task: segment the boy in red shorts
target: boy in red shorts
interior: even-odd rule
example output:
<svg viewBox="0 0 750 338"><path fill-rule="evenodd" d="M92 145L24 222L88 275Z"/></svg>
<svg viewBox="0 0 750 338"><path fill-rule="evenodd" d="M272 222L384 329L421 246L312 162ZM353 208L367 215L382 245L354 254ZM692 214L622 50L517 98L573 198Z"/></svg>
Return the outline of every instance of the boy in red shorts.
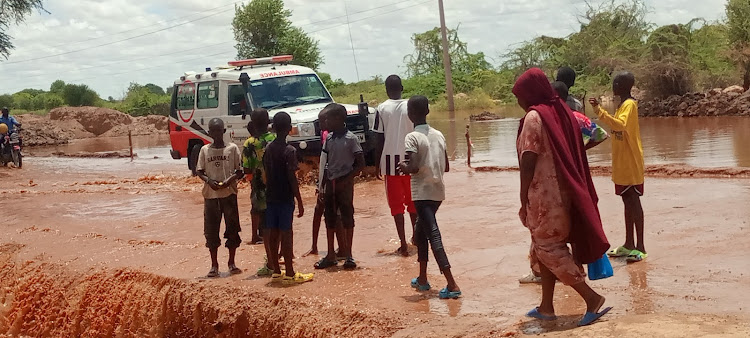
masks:
<svg viewBox="0 0 750 338"><path fill-rule="evenodd" d="M385 82L386 91L389 99L378 106L375 121L375 129L378 141L376 167L378 179L385 173L386 193L390 210L395 222L401 245L397 252L404 256L408 256L408 246L406 241L404 212L409 211L413 232L416 221L416 209L412 200L411 191L411 176L400 173L397 169L398 163L405 159L405 137L414 130L414 125L409 119L407 109L407 100L401 100L403 88L400 77L396 75L390 75Z"/></svg>

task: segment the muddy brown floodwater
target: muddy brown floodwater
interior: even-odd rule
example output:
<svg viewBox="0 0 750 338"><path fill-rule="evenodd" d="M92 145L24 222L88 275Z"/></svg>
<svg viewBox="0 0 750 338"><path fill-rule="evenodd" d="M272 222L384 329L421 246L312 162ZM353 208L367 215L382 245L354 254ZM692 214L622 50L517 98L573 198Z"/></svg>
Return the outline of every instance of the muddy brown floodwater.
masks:
<svg viewBox="0 0 750 338"><path fill-rule="evenodd" d="M585 307L571 288L558 285L555 304L560 321L544 324L522 316L540 300L540 287L518 285L517 278L528 273L529 232L518 222L518 173L505 171L478 172L468 169L457 159L446 177L448 197L438 214L445 245L464 297L457 300L439 300L436 291L417 293L408 284L418 271L414 247L408 259L393 254L399 244L380 181L366 181L355 185L356 227L354 251L360 267L353 272L334 268L316 273L314 282L290 287L277 286L253 274L263 263L263 246L241 245L236 263L246 272L229 277L223 264L221 279L202 279L210 265L202 233L201 181L186 175L184 162L168 159L167 143L145 144L135 149L139 156L132 164L129 159L75 159L47 157L41 149L26 161L23 171L0 168L0 204L4 208L0 245L0 335L21 336L149 337L234 336L277 337L482 337L535 335L573 337L651 336L656 337L750 337L750 261L745 253L750 241L750 179L713 177L689 178L649 177L643 202L646 218L646 242L650 258L636 265L613 259L615 277L590 283L615 309L600 322L586 328L574 327ZM605 229L612 245L620 245L623 240L622 202L613 194L613 187L603 168L595 177ZM314 188L303 187L307 215L295 221L295 267L308 273L319 256L301 257L310 247ZM249 187L242 183L240 194L242 226L249 230ZM436 290L445 282L431 261L428 276ZM479 151L486 164L505 165ZM113 146L94 148L98 151L121 150L119 140ZM226 250L220 248L220 262L226 261ZM87 151L74 143L71 152ZM474 137L474 143L480 149L482 137ZM320 235L320 248L325 248L324 236Z"/></svg>

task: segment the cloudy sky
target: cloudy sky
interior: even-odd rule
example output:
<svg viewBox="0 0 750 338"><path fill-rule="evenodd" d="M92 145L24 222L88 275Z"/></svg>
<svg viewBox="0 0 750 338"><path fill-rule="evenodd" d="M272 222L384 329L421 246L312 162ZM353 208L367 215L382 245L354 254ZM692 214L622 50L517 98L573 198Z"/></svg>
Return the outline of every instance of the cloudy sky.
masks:
<svg viewBox="0 0 750 338"><path fill-rule="evenodd" d="M104 97L121 97L130 82L153 83L166 87L184 72L224 64L236 56L231 25L236 2L231 0L87 0L61 1L45 0L45 7L50 13L35 13L24 23L9 30L16 48L9 59L0 61L0 69L5 79L0 85L0 93L12 93L25 88L48 89L51 82L59 78L70 83L86 83ZM412 51L410 39L411 34L428 30L439 25L437 0L391 0L369 1L341 0L286 0L286 6L293 10L293 22L318 39L325 61L322 70L348 82L394 73L404 73L403 58ZM584 11L586 6L584 0L445 0L446 20L449 27L460 25L460 36L472 52L483 51L497 64L500 55L516 44L539 35L564 37L577 29L576 15ZM695 17L716 20L723 18L725 0L645 0L651 10L648 19L657 24L684 23ZM347 22L347 7L357 68L354 61Z"/></svg>

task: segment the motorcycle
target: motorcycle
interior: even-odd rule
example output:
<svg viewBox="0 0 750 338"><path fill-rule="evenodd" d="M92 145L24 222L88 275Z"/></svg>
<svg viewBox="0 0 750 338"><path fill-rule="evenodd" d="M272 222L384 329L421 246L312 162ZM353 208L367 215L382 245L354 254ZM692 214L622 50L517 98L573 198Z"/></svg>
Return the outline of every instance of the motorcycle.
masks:
<svg viewBox="0 0 750 338"><path fill-rule="evenodd" d="M20 134L20 128L17 128L17 130L13 132L9 132L5 134L0 134L0 165L5 166L11 162L18 168L22 168L23 155L22 152L22 138Z"/></svg>

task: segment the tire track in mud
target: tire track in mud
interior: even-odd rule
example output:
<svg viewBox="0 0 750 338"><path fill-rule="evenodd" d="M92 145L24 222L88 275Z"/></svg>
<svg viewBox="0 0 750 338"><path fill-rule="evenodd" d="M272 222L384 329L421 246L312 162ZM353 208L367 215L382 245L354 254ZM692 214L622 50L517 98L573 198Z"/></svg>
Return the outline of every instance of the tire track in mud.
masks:
<svg viewBox="0 0 750 338"><path fill-rule="evenodd" d="M72 271L60 264L17 259L23 245L10 243L0 247L0 334L38 336L118 337L131 336L168 337L236 337L240 336L261 337L386 337L405 327L402 318L409 318L404 314L374 310L352 310L339 308L316 299L292 299L285 296L273 297L259 290L225 285L215 282L182 280L131 269Z"/></svg>

